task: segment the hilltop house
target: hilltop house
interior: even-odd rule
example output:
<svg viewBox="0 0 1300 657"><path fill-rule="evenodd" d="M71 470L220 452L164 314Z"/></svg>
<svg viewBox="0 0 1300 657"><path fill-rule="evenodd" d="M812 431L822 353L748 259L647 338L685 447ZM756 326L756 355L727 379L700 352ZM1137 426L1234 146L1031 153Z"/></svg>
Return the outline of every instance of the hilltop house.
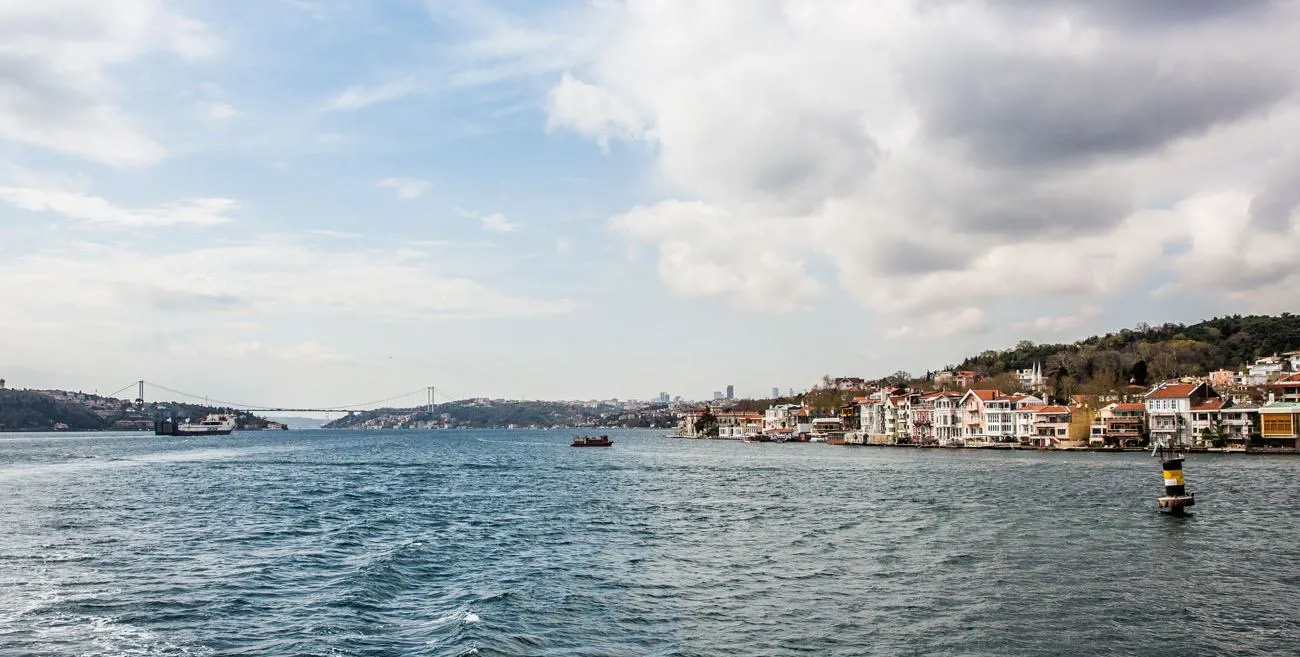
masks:
<svg viewBox="0 0 1300 657"><path fill-rule="evenodd" d="M1300 402L1300 372L1294 372L1278 380L1266 385L1269 401L1286 402Z"/></svg>

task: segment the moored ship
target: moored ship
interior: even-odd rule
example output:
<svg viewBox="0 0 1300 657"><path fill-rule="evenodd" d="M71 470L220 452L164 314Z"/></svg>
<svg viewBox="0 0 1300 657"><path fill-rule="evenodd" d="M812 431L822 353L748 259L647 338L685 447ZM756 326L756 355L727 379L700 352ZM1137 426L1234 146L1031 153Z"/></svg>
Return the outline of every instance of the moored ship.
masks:
<svg viewBox="0 0 1300 657"><path fill-rule="evenodd" d="M570 447L607 447L612 446L612 442L607 435L595 436L590 436L580 435L574 437Z"/></svg>
<svg viewBox="0 0 1300 657"><path fill-rule="evenodd" d="M155 435L186 436L229 435L236 427L235 417L231 414L208 414L200 422L192 422L188 420L178 421L174 418L155 421Z"/></svg>

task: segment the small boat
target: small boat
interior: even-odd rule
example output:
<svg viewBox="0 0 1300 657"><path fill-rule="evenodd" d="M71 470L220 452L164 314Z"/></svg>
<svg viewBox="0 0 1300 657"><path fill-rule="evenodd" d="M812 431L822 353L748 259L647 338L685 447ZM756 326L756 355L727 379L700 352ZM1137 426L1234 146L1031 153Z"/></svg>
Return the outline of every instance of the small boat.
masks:
<svg viewBox="0 0 1300 657"><path fill-rule="evenodd" d="M590 436L580 435L574 437L570 447L607 447L612 446L612 442L607 435L595 436Z"/></svg>

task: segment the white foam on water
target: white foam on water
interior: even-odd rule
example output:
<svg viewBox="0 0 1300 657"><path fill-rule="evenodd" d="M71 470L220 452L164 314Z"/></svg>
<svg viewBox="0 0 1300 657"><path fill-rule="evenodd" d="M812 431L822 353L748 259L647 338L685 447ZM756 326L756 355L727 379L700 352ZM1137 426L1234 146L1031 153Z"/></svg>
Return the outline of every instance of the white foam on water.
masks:
<svg viewBox="0 0 1300 657"><path fill-rule="evenodd" d="M476 614L472 612L466 612L464 619L463 619L465 623L477 623L480 621L480 617Z"/></svg>

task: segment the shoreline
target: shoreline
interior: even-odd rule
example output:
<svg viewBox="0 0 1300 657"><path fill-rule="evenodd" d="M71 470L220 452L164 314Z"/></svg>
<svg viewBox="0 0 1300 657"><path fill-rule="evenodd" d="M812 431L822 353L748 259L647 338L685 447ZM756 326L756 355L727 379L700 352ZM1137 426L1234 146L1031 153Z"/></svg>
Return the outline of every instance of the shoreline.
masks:
<svg viewBox="0 0 1300 657"><path fill-rule="evenodd" d="M758 441L757 444L825 444L832 447L959 450L1019 451L1077 453L1081 452L1096 453L1151 453L1152 447L1081 447L1045 448L1015 444L959 445L927 445L884 443L850 443L834 444L821 441L788 441L781 443L774 441ZM1300 455L1300 449L1292 448L1250 448L1244 449L1230 448L1190 447L1180 450L1188 454L1231 454L1254 455ZM707 438L671 435L666 437L673 439L730 442L746 442L739 439Z"/></svg>

